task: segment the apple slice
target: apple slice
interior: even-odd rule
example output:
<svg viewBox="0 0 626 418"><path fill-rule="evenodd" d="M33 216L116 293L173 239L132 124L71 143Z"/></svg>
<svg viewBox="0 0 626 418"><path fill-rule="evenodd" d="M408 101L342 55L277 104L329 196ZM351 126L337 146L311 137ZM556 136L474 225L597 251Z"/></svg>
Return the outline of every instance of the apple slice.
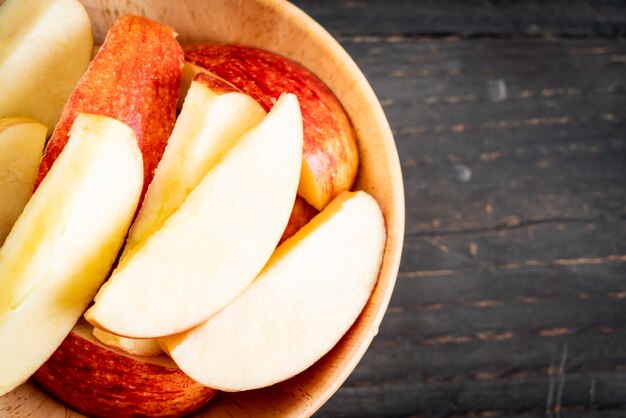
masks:
<svg viewBox="0 0 626 418"><path fill-rule="evenodd" d="M26 204L31 193L36 173L39 166L46 137L47 127L33 120L22 118L5 118L0 120L0 244L1 246L14 223Z"/></svg>
<svg viewBox="0 0 626 418"><path fill-rule="evenodd" d="M287 223L296 194L302 159L302 122L297 97L287 93L279 99L272 110L259 125L247 133L202 180L176 212L170 216L160 229L122 260L109 281L102 287L95 300L95 305L86 312L86 319L96 326L122 336L141 338L157 337L184 331L202 322L226 305L254 279L272 253Z"/></svg>
<svg viewBox="0 0 626 418"><path fill-rule="evenodd" d="M192 82L195 76L200 73L204 73L209 74L212 78L217 79L225 83L230 84L204 69L203 68L187 62L184 62L182 70L181 81L179 96L177 107L179 111L183 108L184 103Z"/></svg>
<svg viewBox="0 0 626 418"><path fill-rule="evenodd" d="M160 228L168 217L180 207L187 196L243 134L259 123L267 113L254 99L240 92L234 87L207 74L198 74L192 80L183 106L161 161L158 166L140 210L131 228L122 256L126 257L134 248ZM156 341L149 339L132 339L118 336L97 328L93 333L101 342L126 351L132 354L152 355L161 351Z"/></svg>
<svg viewBox="0 0 626 418"><path fill-rule="evenodd" d="M32 196L0 250L0 362L0 395L9 391L27 379L58 347L86 308L109 272L124 240L137 206L143 182L143 168L141 156L135 136L129 127L113 119L95 115L79 115L70 133L70 140L38 190Z"/></svg>
<svg viewBox="0 0 626 418"><path fill-rule="evenodd" d="M376 201L364 192L344 192L337 197L313 220L278 248L254 283L231 303L200 326L181 334L160 339L165 349L184 372L198 382L225 391L239 391L265 387L286 379L306 369L331 349L355 321L367 301L377 279L386 239L384 219Z"/></svg>
<svg viewBox="0 0 626 418"><path fill-rule="evenodd" d="M162 155L176 119L176 107L182 70L182 50L175 38L175 33L170 27L139 16L127 15L121 17L112 25L102 46L69 98L58 123L46 148L36 180L35 187L41 181L65 145L70 127L79 112L97 114L112 117L130 126L134 131L144 159L144 193L152 179L154 171Z"/></svg>
<svg viewBox="0 0 626 418"><path fill-rule="evenodd" d="M199 44L185 47L186 73L192 74L202 68L234 85L257 100L267 110L282 93L287 92L297 94L301 106L304 129L303 164L298 193L319 211L337 194L350 188L355 180L359 158L355 135L348 117L338 100L323 82L307 69L285 57L268 51L239 45L217 44Z"/></svg>
<svg viewBox="0 0 626 418"><path fill-rule="evenodd" d="M319 211L309 204L305 199L298 195L296 200L286 228L279 242L279 244L294 234L303 226L315 216ZM197 74L204 73L210 76L217 83L223 83L228 86L232 86L231 84L209 71L201 67L191 63L185 62L182 72L180 95L179 104L181 108L192 81Z"/></svg>
<svg viewBox="0 0 626 418"><path fill-rule="evenodd" d="M134 130L144 161L144 193L152 179L153 171L161 158L176 119L176 106L182 69L182 50L175 38L175 32L167 26L139 16L122 16L112 25L101 48L69 99L62 117L49 142L37 178L35 188L44 177L67 142L69 128L79 112L87 112L111 116L126 123Z"/></svg>
<svg viewBox="0 0 626 418"><path fill-rule="evenodd" d="M0 6L0 89L0 117L15 116L33 118L45 124L49 129L53 129L59 118L70 93L86 69L92 57L93 39L90 20L82 4L77 0L8 0Z"/></svg>
<svg viewBox="0 0 626 418"><path fill-rule="evenodd" d="M156 339L139 339L122 337L97 328L93 328L93 336L105 345L125 352L133 355L150 357L153 356L157 356L163 353L163 351Z"/></svg>
<svg viewBox="0 0 626 418"><path fill-rule="evenodd" d="M183 107L153 180L149 187L140 211L131 229L124 253L127 253L161 227L167 218L180 207L187 196L200 182L205 175L244 134L260 122L266 114L262 107L253 99L227 84L206 74L200 73L194 77Z"/></svg>
<svg viewBox="0 0 626 418"><path fill-rule="evenodd" d="M90 325L81 320L55 353L35 374L36 380L54 395L61 399L71 399L73 408L92 417L110 418L115 417L150 416L171 417L189 414L201 407L215 395L216 391L196 383L182 372L167 356L149 357L134 356L105 347L93 338Z"/></svg>

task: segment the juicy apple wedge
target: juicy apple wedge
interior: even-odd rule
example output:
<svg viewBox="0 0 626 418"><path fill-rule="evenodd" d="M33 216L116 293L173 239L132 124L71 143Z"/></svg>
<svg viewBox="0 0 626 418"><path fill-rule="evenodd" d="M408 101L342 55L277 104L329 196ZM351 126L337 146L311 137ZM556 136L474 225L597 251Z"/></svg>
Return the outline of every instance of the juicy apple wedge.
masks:
<svg viewBox="0 0 626 418"><path fill-rule="evenodd" d="M0 122L0 244L1 246L14 223L26 204L31 194L35 176L39 166L46 137L47 127L33 120L22 118L2 118Z"/></svg>
<svg viewBox="0 0 626 418"><path fill-rule="evenodd" d="M95 303L86 313L87 320L98 327L122 336L140 338L156 337L178 333L199 324L221 309L249 285L271 255L287 223L295 199L302 159L302 122L297 98L292 94L282 96L261 123L246 133L213 169L209 171L184 202L165 222L162 227L122 259L109 280L101 289L95 299Z"/></svg>
<svg viewBox="0 0 626 418"><path fill-rule="evenodd" d="M70 140L46 178L27 204L0 250L0 362L0 395L9 391L27 379L58 347L86 308L109 272L121 247L137 207L143 182L143 164L133 131L125 125L110 118L94 115L78 115L70 134Z"/></svg>
<svg viewBox="0 0 626 418"><path fill-rule="evenodd" d="M279 245L286 239L293 235L319 212L302 197L299 194L296 199L287 225L279 242ZM212 79L217 84L232 85L221 78L216 78L216 75L199 66L186 62L183 68L179 102L179 108L181 107L190 88L192 82L197 75L203 73Z"/></svg>
<svg viewBox="0 0 626 418"><path fill-rule="evenodd" d="M44 177L67 142L68 133L78 113L88 113L109 116L130 126L135 133L144 161L145 190L152 179L154 170L160 160L175 122L177 101L182 70L183 51L175 38L175 32L167 26L139 16L127 15L119 18L111 27L103 44L71 94L46 148L37 177L35 187Z"/></svg>
<svg viewBox="0 0 626 418"><path fill-rule="evenodd" d="M137 217L132 226L124 252L125 254L160 228L167 218L180 207L187 196L200 182L209 170L213 168L242 136L261 121L266 114L262 107L250 97L242 93L235 88L206 74L198 74L193 80L163 156L157 168Z"/></svg>
<svg viewBox="0 0 626 418"><path fill-rule="evenodd" d="M64 106L74 87L85 71L92 57L93 39L90 20L82 4L77 0L8 0L0 5L0 113L0 117L11 117L18 116L36 119L52 130L59 119Z"/></svg>
<svg viewBox="0 0 626 418"><path fill-rule="evenodd" d="M122 337L94 327L92 333L95 338L106 346L120 350L133 355L142 356L157 356L164 353L156 339L139 339Z"/></svg>
<svg viewBox="0 0 626 418"><path fill-rule="evenodd" d="M268 386L291 377L309 367L331 349L345 333L356 319L367 301L377 279L386 239L384 219L376 201L364 192L342 192L321 213L278 248L254 282L231 303L203 324L187 332L161 339L164 348L185 373L202 384L224 391L242 391Z"/></svg>
<svg viewBox="0 0 626 418"><path fill-rule="evenodd" d="M71 399L73 408L93 418L118 418L138 416L145 417L177 417L192 413L206 403L215 395L216 391L201 385L187 376L166 356L151 357L147 358L131 355L103 346L90 335L90 326L81 320L70 335L48 361L35 374L37 381L59 399Z"/></svg>
<svg viewBox="0 0 626 418"><path fill-rule="evenodd" d="M214 75L231 83L255 99L267 110L280 95L285 92L297 94L301 106L304 129L303 164L298 193L319 211L338 193L351 187L355 179L359 161L356 139L350 120L338 100L323 82L308 70L285 57L264 50L238 45L204 44L185 47L186 73L192 74L202 68Z"/></svg>
<svg viewBox="0 0 626 418"><path fill-rule="evenodd" d="M232 86L207 74L202 73L196 75L185 90L186 98L152 182L149 186L145 198L131 229L121 257L126 257L138 245L160 228L169 216L179 208L187 196L198 184L206 174L242 136L246 132L258 124L266 114L262 107L253 99ZM94 334L101 341L108 345L128 351L132 354L151 355L158 349L158 344L152 340L135 340L115 335L103 330L96 328Z"/></svg>

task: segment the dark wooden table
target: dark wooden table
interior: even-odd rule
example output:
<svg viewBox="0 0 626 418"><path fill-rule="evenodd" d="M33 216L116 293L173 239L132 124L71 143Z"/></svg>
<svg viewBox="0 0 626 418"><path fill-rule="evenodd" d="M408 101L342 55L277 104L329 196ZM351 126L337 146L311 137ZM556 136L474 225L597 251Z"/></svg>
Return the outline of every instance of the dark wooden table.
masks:
<svg viewBox="0 0 626 418"><path fill-rule="evenodd" d="M404 176L406 200L406 231L403 258L395 292L378 336L348 381L318 413L317 417L501 416L626 417L626 39L626 1L501 1L301 0L295 2L330 31L350 53L368 77L385 110L395 136Z"/></svg>

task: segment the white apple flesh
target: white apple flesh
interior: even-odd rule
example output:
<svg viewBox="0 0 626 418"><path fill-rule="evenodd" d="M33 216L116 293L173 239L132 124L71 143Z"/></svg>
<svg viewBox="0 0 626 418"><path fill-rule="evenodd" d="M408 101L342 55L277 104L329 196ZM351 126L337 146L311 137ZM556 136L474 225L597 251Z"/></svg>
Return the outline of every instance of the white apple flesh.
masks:
<svg viewBox="0 0 626 418"><path fill-rule="evenodd" d="M267 113L255 100L223 82L204 74L199 74L191 84L184 104L164 153L149 187L138 215L131 228L124 253L127 253L161 227L167 218L180 207L187 196L200 182L207 173L245 133L259 123Z"/></svg>
<svg viewBox="0 0 626 418"><path fill-rule="evenodd" d="M27 204L0 250L0 362L0 395L9 391L27 379L58 347L86 308L109 272L121 247L137 206L143 183L143 162L133 131L122 123L107 117L81 114L76 120L71 130L69 142L48 174Z"/></svg>
<svg viewBox="0 0 626 418"><path fill-rule="evenodd" d="M286 379L306 369L330 350L355 321L368 299L377 279L386 239L384 219L376 201L364 192L343 192L309 223L279 247L252 285L231 303L200 326L181 334L161 339L162 345L181 369L193 379L205 385L225 391L241 391L265 387Z"/></svg>
<svg viewBox="0 0 626 418"><path fill-rule="evenodd" d="M0 246L3 243L10 230L26 204L32 192L34 182L41 158L48 128L34 120L22 118L5 118L0 120Z"/></svg>
<svg viewBox="0 0 626 418"><path fill-rule="evenodd" d="M123 351L132 355L150 357L159 355L164 353L156 339L139 339L122 337L97 328L93 328L92 334L98 341L107 346Z"/></svg>
<svg viewBox="0 0 626 418"><path fill-rule="evenodd" d="M52 130L59 119L64 106L74 87L85 71L92 57L93 39L90 20L82 4L77 0L8 0L0 5L0 97L0 117L18 116L36 119Z"/></svg>
<svg viewBox="0 0 626 418"><path fill-rule="evenodd" d="M206 74L201 74L187 81L186 99L162 158L155 172L154 178L148 189L140 210L132 226L122 254L122 258L161 227L168 217L180 207L187 196L198 184L206 174L243 135L261 121L266 113L256 101L229 85ZM118 336L95 327L94 335L103 343L136 355L153 355L162 352L155 340L148 339L135 339Z"/></svg>
<svg viewBox="0 0 626 418"><path fill-rule="evenodd" d="M338 100L323 82L307 69L286 57L265 50L241 45L200 43L186 46L184 74L192 74L203 69L215 77L220 77L254 98L267 110L282 93L289 92L297 95L302 109L304 138L303 155L303 163L298 192L309 204L321 211L329 201L340 192L351 188L358 170L359 160L355 134L348 117Z"/></svg>
<svg viewBox="0 0 626 418"><path fill-rule="evenodd" d="M299 105L295 95L285 93L262 122L243 136L187 197L181 207L168 218L160 229L122 259L108 282L102 287L86 317L93 325L122 336L138 338L158 337L181 332L201 323L225 306L248 286L272 254L287 223L295 200L302 160L302 123Z"/></svg>

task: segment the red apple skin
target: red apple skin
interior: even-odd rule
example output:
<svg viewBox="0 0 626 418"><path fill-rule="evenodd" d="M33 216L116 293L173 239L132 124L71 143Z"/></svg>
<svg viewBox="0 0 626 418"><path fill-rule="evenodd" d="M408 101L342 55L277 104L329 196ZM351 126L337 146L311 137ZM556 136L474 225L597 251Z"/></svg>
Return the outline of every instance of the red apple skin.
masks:
<svg viewBox="0 0 626 418"><path fill-rule="evenodd" d="M198 82L203 84L210 90L216 94L220 96L227 93L232 93L237 92L241 93L241 91L233 85L223 80L216 78L212 76L207 73L200 72L193 77L192 81Z"/></svg>
<svg viewBox="0 0 626 418"><path fill-rule="evenodd" d="M205 387L194 381L177 368L155 364L125 355L88 341L72 332L48 361L35 374L36 380L53 395L62 400L71 400L70 406L78 411L91 417L113 418L134 416L151 417L178 417L192 413L204 405L216 394L216 390Z"/></svg>
<svg viewBox="0 0 626 418"><path fill-rule="evenodd" d="M348 117L338 100L320 79L300 65L282 56L263 50L237 45L212 44L190 45L185 48L185 60L207 70L234 85L259 102L266 110L270 109L282 92L295 93L298 97L301 107L303 119L304 139L303 153L305 162L310 168L320 189L320 198L317 202L308 201L319 210L338 193L351 188L357 173L359 159L355 135Z"/></svg>
<svg viewBox="0 0 626 418"><path fill-rule="evenodd" d="M35 182L35 189L47 173L67 142L69 132L78 112L109 116L129 125L135 132L144 159L144 193L152 178L153 173L163 153L176 119L176 108L182 71L183 53L172 28L139 16L128 15L120 17L110 29L102 46L68 100L61 117L46 148Z"/></svg>

